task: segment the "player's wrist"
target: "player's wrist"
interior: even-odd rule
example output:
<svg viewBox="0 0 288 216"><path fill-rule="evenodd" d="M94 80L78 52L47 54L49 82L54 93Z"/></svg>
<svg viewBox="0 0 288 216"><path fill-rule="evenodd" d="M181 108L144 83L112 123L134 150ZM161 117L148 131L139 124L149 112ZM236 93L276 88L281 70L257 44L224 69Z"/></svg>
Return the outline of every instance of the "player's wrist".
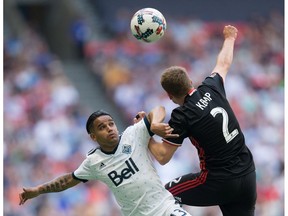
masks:
<svg viewBox="0 0 288 216"><path fill-rule="evenodd" d="M150 123L150 130L154 135L155 133L155 123L151 122L153 123Z"/></svg>
<svg viewBox="0 0 288 216"><path fill-rule="evenodd" d="M157 129L159 125L159 123L153 122L151 122L150 125L150 131L154 133L154 135L156 131L157 133Z"/></svg>
<svg viewBox="0 0 288 216"><path fill-rule="evenodd" d="M236 38L236 36L228 36L224 39L227 41L235 42Z"/></svg>

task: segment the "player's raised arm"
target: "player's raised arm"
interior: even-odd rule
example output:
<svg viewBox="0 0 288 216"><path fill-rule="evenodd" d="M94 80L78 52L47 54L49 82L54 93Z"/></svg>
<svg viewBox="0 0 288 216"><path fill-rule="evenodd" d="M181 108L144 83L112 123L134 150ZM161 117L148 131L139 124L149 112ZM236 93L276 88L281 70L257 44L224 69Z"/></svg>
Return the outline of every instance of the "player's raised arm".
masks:
<svg viewBox="0 0 288 216"><path fill-rule="evenodd" d="M82 181L77 180L73 178L72 173L68 174L65 174L51 181L35 187L27 188L23 188L23 193L22 191L19 195L19 205L22 205L29 199L35 198L41 194L48 193L56 192L60 192L72 187L76 185Z"/></svg>
<svg viewBox="0 0 288 216"><path fill-rule="evenodd" d="M237 34L238 30L234 26L228 25L226 27L225 25L223 32L224 38L224 42L221 50L218 55L215 68L213 69L212 73L217 72L222 77L224 82L225 82L226 75L231 65L233 60L233 56L235 39L237 38Z"/></svg>

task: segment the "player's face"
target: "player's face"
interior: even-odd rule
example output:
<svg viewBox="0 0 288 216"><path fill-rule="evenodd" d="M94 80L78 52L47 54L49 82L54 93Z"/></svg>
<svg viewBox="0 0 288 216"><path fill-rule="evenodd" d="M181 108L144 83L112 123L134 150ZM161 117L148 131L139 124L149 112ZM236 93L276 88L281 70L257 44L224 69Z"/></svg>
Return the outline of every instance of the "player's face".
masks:
<svg viewBox="0 0 288 216"><path fill-rule="evenodd" d="M91 134L90 135L93 140L97 142L104 151L113 151L114 149L117 145L119 141L119 134L116 126L115 123L112 118L108 115L104 115L95 119L93 123L93 130Z"/></svg>

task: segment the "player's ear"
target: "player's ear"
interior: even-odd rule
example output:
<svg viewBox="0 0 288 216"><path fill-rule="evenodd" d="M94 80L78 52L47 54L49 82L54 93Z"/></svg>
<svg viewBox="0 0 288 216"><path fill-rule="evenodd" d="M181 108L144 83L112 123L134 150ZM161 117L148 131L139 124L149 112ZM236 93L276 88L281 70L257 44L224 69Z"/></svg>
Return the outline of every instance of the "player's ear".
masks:
<svg viewBox="0 0 288 216"><path fill-rule="evenodd" d="M90 133L90 138L94 141L98 140L96 139L96 135L94 133Z"/></svg>

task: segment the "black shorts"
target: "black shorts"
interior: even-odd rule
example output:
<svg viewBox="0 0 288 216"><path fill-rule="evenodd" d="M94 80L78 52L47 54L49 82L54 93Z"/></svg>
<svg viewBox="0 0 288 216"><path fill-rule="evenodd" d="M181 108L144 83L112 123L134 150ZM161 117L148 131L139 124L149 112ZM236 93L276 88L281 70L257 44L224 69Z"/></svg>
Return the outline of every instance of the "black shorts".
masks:
<svg viewBox="0 0 288 216"><path fill-rule="evenodd" d="M257 195L256 188L256 175L255 171L250 174L233 179L218 180L220 179L211 179L203 173L189 174L183 176L175 179L165 185L166 189L170 191L176 199L182 204L193 206L210 206L219 205L220 208L224 216L253 216L255 211L255 207Z"/></svg>

